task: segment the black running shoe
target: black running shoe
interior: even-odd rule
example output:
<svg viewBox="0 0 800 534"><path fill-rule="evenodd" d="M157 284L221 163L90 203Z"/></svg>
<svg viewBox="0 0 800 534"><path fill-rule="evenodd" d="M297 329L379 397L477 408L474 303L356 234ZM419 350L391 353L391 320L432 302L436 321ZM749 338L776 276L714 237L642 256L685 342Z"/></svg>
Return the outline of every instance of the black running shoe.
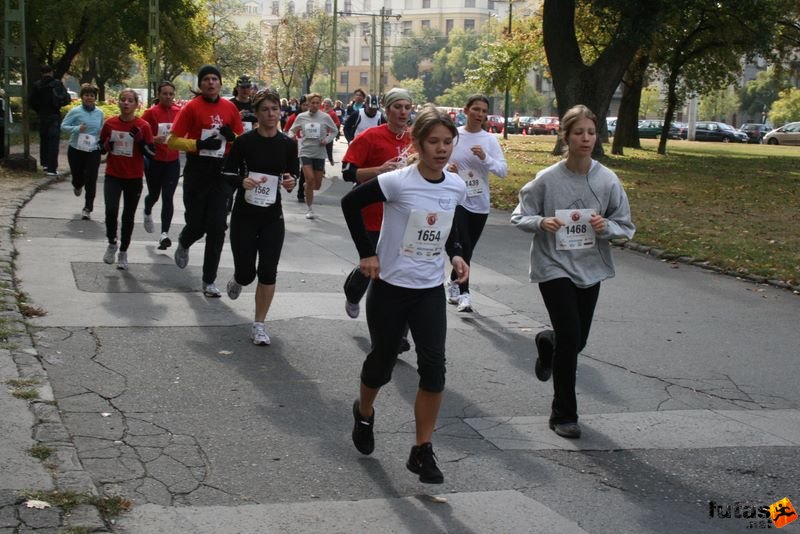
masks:
<svg viewBox="0 0 800 534"><path fill-rule="evenodd" d="M372 416L366 418L362 417L359 411L359 401L357 398L353 404L354 427L352 434L352 439L357 450L363 454L368 455L372 453L374 449L374 436L373 432L374 418L374 408Z"/></svg>
<svg viewBox="0 0 800 534"><path fill-rule="evenodd" d="M432 448L432 444L430 442L417 446L413 446L408 460L406 466L412 472L419 475L419 480L424 483L435 484L442 484L444 478L442 473L436 463L436 457Z"/></svg>
<svg viewBox="0 0 800 534"><path fill-rule="evenodd" d="M535 337L535 342L538 354L534 369L536 377L541 381L545 382L552 376L552 370L554 351L554 332L551 330L545 330L538 333Z"/></svg>

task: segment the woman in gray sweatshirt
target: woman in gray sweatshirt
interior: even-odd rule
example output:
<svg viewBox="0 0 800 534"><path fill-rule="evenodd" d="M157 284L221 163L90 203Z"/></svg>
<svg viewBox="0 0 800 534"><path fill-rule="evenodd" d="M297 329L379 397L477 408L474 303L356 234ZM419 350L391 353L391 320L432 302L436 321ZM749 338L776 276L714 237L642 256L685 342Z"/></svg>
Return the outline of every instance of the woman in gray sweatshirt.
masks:
<svg viewBox="0 0 800 534"><path fill-rule="evenodd" d="M610 239L632 237L635 231L627 197L620 181L613 171L591 158L597 135L597 118L586 106L578 105L568 110L562 119L560 134L565 147L566 158L541 172L520 190L518 204L511 217L511 223L520 229L533 234L530 252L530 281L538 283L553 329L540 332L535 339L538 355L535 367L536 377L545 382L553 375L554 393L549 425L558 435L569 438L580 438L575 389L578 353L586 346L601 281L614 276L614 267L610 251Z"/></svg>

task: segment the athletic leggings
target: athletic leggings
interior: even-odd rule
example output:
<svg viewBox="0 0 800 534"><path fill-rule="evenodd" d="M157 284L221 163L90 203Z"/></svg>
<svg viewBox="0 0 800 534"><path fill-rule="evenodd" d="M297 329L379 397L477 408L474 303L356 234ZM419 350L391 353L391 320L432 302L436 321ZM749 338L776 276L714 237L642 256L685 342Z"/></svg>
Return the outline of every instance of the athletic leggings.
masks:
<svg viewBox="0 0 800 534"><path fill-rule="evenodd" d="M462 206L458 205L456 208L454 218L454 225L457 225L461 244L463 252L462 257L469 266L470 264L474 249L481 235L489 214L474 213L467 210ZM469 293L469 279L459 285L461 294L465 293ZM451 270L450 280L456 280L458 276L455 270Z"/></svg>
<svg viewBox="0 0 800 534"><path fill-rule="evenodd" d="M216 279L222 248L224 243L229 200L232 192L231 188L221 177L221 159L189 155L184 170L184 182L183 187L186 224L179 236L179 245L187 249L205 235L205 245L202 281L207 284L213 283Z"/></svg>
<svg viewBox="0 0 800 534"><path fill-rule="evenodd" d="M265 221L256 214L238 214L234 212L231 217L230 241L235 267L234 278L239 285L247 286L257 277L259 283L269 285L276 284L277 270L285 235L285 227L283 218Z"/></svg>
<svg viewBox="0 0 800 534"><path fill-rule="evenodd" d="M145 173L148 192L144 200L144 213L150 215L153 207L161 196L162 201L161 216L161 231L165 233L169 232L174 212L173 197L179 180L180 170L180 163L179 159L167 162L151 159Z"/></svg>
<svg viewBox="0 0 800 534"><path fill-rule="evenodd" d="M90 152L81 151L70 146L67 153L70 170L72 177L72 184L74 188L85 188L85 200L84 207L87 211L92 212L96 195L96 187L101 156L100 151L98 150Z"/></svg>
<svg viewBox="0 0 800 534"><path fill-rule="evenodd" d="M420 389L433 393L443 392L445 380L446 302L442 285L424 289L414 289L395 286L379 279L371 282L367 295L367 320L371 341L371 348L362 367L361 382L369 388L380 388L391 380L391 376L398 353L398 348L406 323L410 326L416 349Z"/></svg>
<svg viewBox="0 0 800 534"><path fill-rule="evenodd" d="M554 397L551 410L550 422L555 423L578 422L577 403L575 390L578 353L586 346L600 287L600 282L587 288L578 288L569 278L560 278L539 284L539 288L549 315L555 334L555 353L553 361L553 373Z"/></svg>
<svg viewBox="0 0 800 534"><path fill-rule="evenodd" d="M106 233L109 244L114 244L117 240L118 219L120 198L122 197L123 205L120 244L119 250L124 252L128 250L134 226L134 218L143 187L143 178L125 179L106 175L104 185L105 215Z"/></svg>

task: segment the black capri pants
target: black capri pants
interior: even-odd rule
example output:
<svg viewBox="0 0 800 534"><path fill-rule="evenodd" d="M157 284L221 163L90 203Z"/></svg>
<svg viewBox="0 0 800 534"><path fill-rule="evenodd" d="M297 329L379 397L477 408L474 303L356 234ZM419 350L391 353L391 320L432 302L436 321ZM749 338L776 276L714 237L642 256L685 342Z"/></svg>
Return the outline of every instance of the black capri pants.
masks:
<svg viewBox="0 0 800 534"><path fill-rule="evenodd" d="M415 344L420 389L434 394L444 391L445 380L446 304L443 285L422 289L414 289L395 286L379 279L372 281L369 287L366 304L367 319L371 340L371 349L362 367L361 380L364 385L371 388L380 388L391 380L391 376L398 353L398 347L405 330L405 324L409 325Z"/></svg>
<svg viewBox="0 0 800 534"><path fill-rule="evenodd" d="M285 235L285 227L283 217L265 220L257 215L247 214L238 214L234 212L231 217L230 241L235 267L234 278L237 283L244 286L249 285L257 276L259 284L272 285L276 283L277 270Z"/></svg>

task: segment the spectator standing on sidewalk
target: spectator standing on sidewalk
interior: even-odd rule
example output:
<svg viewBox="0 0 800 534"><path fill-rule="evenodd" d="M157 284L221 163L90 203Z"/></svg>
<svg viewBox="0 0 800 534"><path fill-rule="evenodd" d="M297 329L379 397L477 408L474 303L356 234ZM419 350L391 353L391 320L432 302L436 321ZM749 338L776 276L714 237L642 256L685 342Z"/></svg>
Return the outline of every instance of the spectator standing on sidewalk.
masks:
<svg viewBox="0 0 800 534"><path fill-rule="evenodd" d="M237 191L230 222L230 242L234 260L235 271L227 286L228 296L232 299L238 298L243 287L258 278L255 296L255 314L251 332L251 341L257 345L269 345L271 341L265 325L265 320L275 293L277 270L285 234L285 228L281 202L280 186L291 192L296 182L293 174L297 169L297 144L279 131L280 101L278 93L271 89L265 89L255 94L254 103L258 126L255 130L237 138L226 161L223 174Z"/></svg>
<svg viewBox="0 0 800 534"><path fill-rule="evenodd" d="M49 65L42 65L41 70L41 79L34 83L30 97L30 108L37 112L39 121L40 155L40 163L48 176L58 176L58 160L60 136L60 126L61 120L60 109L70 103L69 94L61 80L54 78L53 68Z"/></svg>
<svg viewBox="0 0 800 534"><path fill-rule="evenodd" d="M307 208L305 218L310 220L315 218L313 207L314 192L320 189L325 167L326 145L334 140L337 130L336 125L330 115L320 109L322 100L320 95L316 93L307 94L308 111L299 114L289 129L290 135L294 135L298 139L299 145L299 153L306 185L305 196Z"/></svg>
<svg viewBox="0 0 800 534"><path fill-rule="evenodd" d="M90 84L83 84L80 89L79 96L82 104L72 108L66 115L61 124L61 130L70 134L68 153L68 158L74 195L79 197L85 188L84 206L82 210L82 220L89 220L93 211L101 154L100 134L104 119L104 112L95 106L98 93L98 88Z"/></svg>
<svg viewBox="0 0 800 534"><path fill-rule="evenodd" d="M502 150L495 136L483 130L482 125L488 114L490 100L484 95L473 95L468 100L462 113L467 117L464 125L459 127L459 141L454 149L448 171L460 174L467 186L467 198L457 208L456 222L459 226L464 260L470 264L474 249L482 233L490 211L490 195L489 172L503 179L506 175L507 166ZM459 274L452 270L447 287L448 302L457 305L458 312L473 312L468 280L461 284L454 283Z"/></svg>
<svg viewBox="0 0 800 534"><path fill-rule="evenodd" d="M511 217L511 223L520 229L533 234L530 252L530 281L538 284L553 330L540 331L534 340L539 354L534 368L537 378L543 382L553 376L554 396L548 425L559 436L576 439L582 436L577 414L576 383L577 357L587 342L601 283L615 274L610 248L610 239L631 239L635 231L627 197L622 185L615 173L591 157L598 131L596 115L585 106L577 105L567 111L561 121L560 133L566 152L566 158L542 171L519 191L519 203Z"/></svg>
<svg viewBox="0 0 800 534"><path fill-rule="evenodd" d="M458 131L448 116L429 104L419 115L412 130L413 142L419 156L419 163L380 176L354 189L344 196L341 203L348 227L361 257L359 266L363 274L373 280L367 299L367 320L370 332L371 348L362 367L359 396L352 406L354 421L352 441L361 454L371 454L374 449L374 403L381 387L390 381L397 354L397 349L405 324L409 324L416 345L419 382L414 409L416 438L406 465L424 483L442 483L444 478L437 465L431 441L442 400L445 378L446 305L443 288L445 251L454 267L466 279L469 267L460 256L457 231L451 229L455 208L466 196L466 185L458 176L445 171ZM364 227L361 208L377 202L384 202L384 220L377 248L371 242Z"/></svg>
<svg viewBox="0 0 800 534"><path fill-rule="evenodd" d="M106 172L104 185L105 221L108 245L102 261L111 265L118 248L117 269L128 270L127 251L130 243L134 225L134 218L143 187L144 163L144 153L151 157L155 154L152 134L148 123L134 114L139 104L138 93L132 89L125 89L119 95L118 103L121 115L107 119L102 128L100 138L102 145L108 153L106 161ZM120 197L123 203L119 245L117 237Z"/></svg>
<svg viewBox="0 0 800 534"><path fill-rule="evenodd" d="M180 167L179 152L167 147L167 138L180 109L174 102L175 88L171 82L163 81L158 85L157 92L158 101L143 113L142 118L150 124L153 133L156 150L155 156L148 161L145 172L148 192L144 200L144 228L147 233L152 233L155 228L151 210L161 197L162 204L160 216L161 230L158 248L163 251L171 246L169 231L174 213L174 205L173 198L180 178Z"/></svg>
<svg viewBox="0 0 800 534"><path fill-rule="evenodd" d="M214 65L204 65L198 72L199 93L182 108L174 122L168 140L169 149L187 151L183 187L186 224L179 236L174 257L176 265L182 269L188 264L190 247L204 236L206 240L203 263L202 288L205 297L217 298L222 295L215 283L227 226L226 222L231 189L221 174L223 160L236 136L242 134L243 128L239 112L233 103L220 97L222 79L220 71Z"/></svg>

